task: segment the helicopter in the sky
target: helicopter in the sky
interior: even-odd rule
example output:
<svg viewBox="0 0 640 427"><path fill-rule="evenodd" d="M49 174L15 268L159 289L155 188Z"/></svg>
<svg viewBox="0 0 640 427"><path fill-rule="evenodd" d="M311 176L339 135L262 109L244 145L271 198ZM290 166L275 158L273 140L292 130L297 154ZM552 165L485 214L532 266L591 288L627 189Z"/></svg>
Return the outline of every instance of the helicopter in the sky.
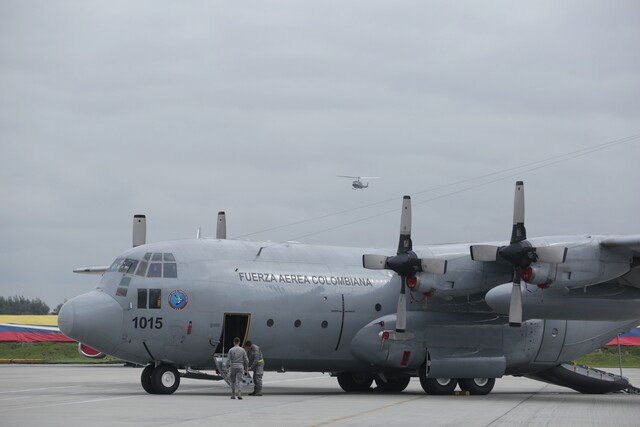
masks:
<svg viewBox="0 0 640 427"><path fill-rule="evenodd" d="M352 189L356 190L361 189L365 189L369 187L369 183L367 182L362 182L362 179L376 179L380 177L368 176L363 176L365 177L357 176L347 176L339 175L336 177L339 177L355 179L352 183Z"/></svg>

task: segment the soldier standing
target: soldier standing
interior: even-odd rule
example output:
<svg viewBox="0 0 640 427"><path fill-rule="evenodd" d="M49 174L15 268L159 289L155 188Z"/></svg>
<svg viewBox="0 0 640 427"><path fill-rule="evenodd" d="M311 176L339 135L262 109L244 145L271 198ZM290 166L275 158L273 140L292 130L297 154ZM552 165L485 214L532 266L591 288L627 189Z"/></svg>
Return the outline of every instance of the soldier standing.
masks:
<svg viewBox="0 0 640 427"><path fill-rule="evenodd" d="M233 341L234 347L229 350L228 354L230 365L230 383L232 390L232 394L231 399L242 399L241 390L241 381L244 374L247 370L249 362L246 351L240 346L240 338L235 337Z"/></svg>
<svg viewBox="0 0 640 427"><path fill-rule="evenodd" d="M262 396L262 380L264 369L264 361L262 353L259 347L250 341L246 341L245 348L248 354L249 366L249 371L253 372L254 391L248 395L255 396Z"/></svg>

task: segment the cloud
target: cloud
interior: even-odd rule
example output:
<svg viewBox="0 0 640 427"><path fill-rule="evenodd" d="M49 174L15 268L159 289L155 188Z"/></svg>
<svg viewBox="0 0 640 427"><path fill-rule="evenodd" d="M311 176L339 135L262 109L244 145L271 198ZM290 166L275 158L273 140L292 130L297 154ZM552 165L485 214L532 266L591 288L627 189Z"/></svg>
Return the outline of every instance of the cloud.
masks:
<svg viewBox="0 0 640 427"><path fill-rule="evenodd" d="M51 306L92 286L96 278L72 275L72 267L107 264L130 245L130 216L141 211L149 215L149 240L191 237L199 225L211 236L217 210L228 210L229 235L238 235L389 199L398 200L300 225L259 234L254 238L280 241L334 227L396 208L401 196L638 133L640 74L640 33L637 2L543 2L517 5L510 2L251 2L233 3L109 2L16 2L0 4L0 181L1 288L4 293L43 297ZM527 187L527 219L531 235L585 233L638 233L636 188L638 143L620 146L524 175ZM415 243L486 240L509 237L513 179L509 179L415 206ZM388 214L306 238L306 242L355 246L394 246L397 239L398 215ZM365 192L353 192L339 173L382 176ZM447 192L443 190L413 197L416 203Z"/></svg>

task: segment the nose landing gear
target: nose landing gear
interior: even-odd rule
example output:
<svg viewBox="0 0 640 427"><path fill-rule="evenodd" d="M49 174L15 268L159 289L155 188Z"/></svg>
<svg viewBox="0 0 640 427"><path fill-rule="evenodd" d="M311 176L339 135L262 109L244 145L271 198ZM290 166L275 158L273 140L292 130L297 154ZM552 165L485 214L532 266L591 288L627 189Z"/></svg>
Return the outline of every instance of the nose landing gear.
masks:
<svg viewBox="0 0 640 427"><path fill-rule="evenodd" d="M156 366L154 364L150 364L143 369L141 376L141 383L144 390L150 394L171 394L175 392L179 386L180 382L180 375L176 368L170 365L164 364Z"/></svg>

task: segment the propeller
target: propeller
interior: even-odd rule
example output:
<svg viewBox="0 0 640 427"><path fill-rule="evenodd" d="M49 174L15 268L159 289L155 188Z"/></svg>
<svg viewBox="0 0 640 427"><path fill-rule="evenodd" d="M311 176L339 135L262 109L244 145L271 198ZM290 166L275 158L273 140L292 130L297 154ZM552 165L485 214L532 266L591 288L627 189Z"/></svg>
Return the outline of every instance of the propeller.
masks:
<svg viewBox="0 0 640 427"><path fill-rule="evenodd" d="M533 247L531 243L526 240L526 229L524 223L525 214L524 197L524 185L522 181L517 181L515 189L512 233L509 246L481 245L471 245L470 250L472 259L477 261L492 262L502 259L513 265L512 289L509 310L509 326L520 327L522 323L522 305L521 282L531 264L538 262L557 264L563 263L566 259L567 247L551 246Z"/></svg>
<svg viewBox="0 0 640 427"><path fill-rule="evenodd" d="M446 273L447 260L435 259L421 259L412 251L411 228L411 201L410 196L404 196L402 206L399 243L396 255L389 257L377 254L364 254L362 260L364 268L376 270L392 270L401 277L401 287L398 301L396 327L395 334L390 334L390 331L385 331L387 338L391 335L396 339L401 338L406 332L406 289L408 285L412 289L417 283L416 274L422 272L441 274Z"/></svg>
<svg viewBox="0 0 640 427"><path fill-rule="evenodd" d="M133 218L132 237L132 246L135 247L146 244L146 215L135 214Z"/></svg>

